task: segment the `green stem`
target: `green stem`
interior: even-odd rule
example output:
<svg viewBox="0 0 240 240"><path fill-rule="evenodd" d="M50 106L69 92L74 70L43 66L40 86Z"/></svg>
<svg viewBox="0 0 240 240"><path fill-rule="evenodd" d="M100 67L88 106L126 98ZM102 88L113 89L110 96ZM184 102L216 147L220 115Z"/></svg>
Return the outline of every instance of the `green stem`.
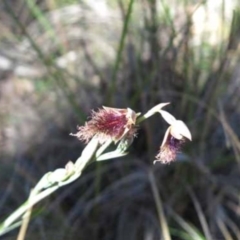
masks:
<svg viewBox="0 0 240 240"><path fill-rule="evenodd" d="M131 15L133 7L134 0L130 0L128 7L127 13L124 21L124 25L122 31L121 37L118 49L114 67L113 70L112 80L111 80L109 89L107 99L108 102L113 103L113 96L116 90L116 79L118 70L120 65L122 53L123 52L124 44L126 37L130 20Z"/></svg>
<svg viewBox="0 0 240 240"><path fill-rule="evenodd" d="M22 220L19 220L25 213L27 210L60 188L71 183L76 180L80 177L83 170L92 159L96 158L97 161L101 156L102 154L110 144L110 141L100 147L97 139L93 138L84 149L80 157L76 160L75 165L75 171L68 177L63 180L58 182L57 180L51 184L48 180L51 172L44 175L36 185L34 189L33 188L34 195L23 204L8 217L0 226L0 236L1 236L8 232L17 227L21 224ZM112 156L113 159L116 156Z"/></svg>

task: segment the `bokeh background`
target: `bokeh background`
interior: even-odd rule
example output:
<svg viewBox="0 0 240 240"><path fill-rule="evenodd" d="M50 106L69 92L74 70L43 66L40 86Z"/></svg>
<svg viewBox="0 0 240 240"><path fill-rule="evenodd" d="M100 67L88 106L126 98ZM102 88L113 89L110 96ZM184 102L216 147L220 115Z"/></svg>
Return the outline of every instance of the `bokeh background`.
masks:
<svg viewBox="0 0 240 240"><path fill-rule="evenodd" d="M68 133L76 132L76 126L84 123L91 110L104 106L123 108L129 107L142 114L160 102L172 102L166 109L187 124L192 133L193 141L186 143L176 162L169 165L152 164L161 143L167 125L157 114L139 127L139 133L130 149L130 154L122 158L91 164L77 181L61 189L37 205L25 239L133 240L169 240L168 231L172 240L227 240L240 239L240 139L240 4L238 0L51 0L0 0L0 197L0 222L28 198L30 190L44 173L63 166L70 160L74 161L79 156L84 145ZM15 230L0 239L16 239L19 230Z"/></svg>

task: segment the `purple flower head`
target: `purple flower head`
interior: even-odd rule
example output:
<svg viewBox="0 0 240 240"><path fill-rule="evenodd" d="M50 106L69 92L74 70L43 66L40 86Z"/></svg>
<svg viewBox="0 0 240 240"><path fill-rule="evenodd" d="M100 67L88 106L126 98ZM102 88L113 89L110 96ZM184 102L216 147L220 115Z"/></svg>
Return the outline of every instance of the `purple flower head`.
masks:
<svg viewBox="0 0 240 240"><path fill-rule="evenodd" d="M167 133L166 131L165 136L159 152L156 157L156 159L154 162L154 163L158 161L159 161L164 164L169 163L175 160L178 152L180 151L181 147L185 140L183 139L177 139L171 135L170 130L170 128L168 128Z"/></svg>
<svg viewBox="0 0 240 240"><path fill-rule="evenodd" d="M167 130L164 137L163 141L158 154L157 154L155 162L159 161L165 164L165 163L169 163L175 160L178 152L180 151L182 145L185 141L187 139L191 140L192 138L191 134L189 130L185 124L180 120L176 120L171 114L165 111L161 110L160 112L163 117L170 125Z"/></svg>
<svg viewBox="0 0 240 240"><path fill-rule="evenodd" d="M92 111L92 115L90 120L83 126L78 127L78 132L72 135L76 136L78 139L87 143L91 138L95 136L99 141L102 144L107 141L110 140L114 141L115 143L125 137L130 138L134 138L136 131L135 125L137 116L135 112L129 108L125 109L119 109L115 108L103 107L104 108L97 111Z"/></svg>

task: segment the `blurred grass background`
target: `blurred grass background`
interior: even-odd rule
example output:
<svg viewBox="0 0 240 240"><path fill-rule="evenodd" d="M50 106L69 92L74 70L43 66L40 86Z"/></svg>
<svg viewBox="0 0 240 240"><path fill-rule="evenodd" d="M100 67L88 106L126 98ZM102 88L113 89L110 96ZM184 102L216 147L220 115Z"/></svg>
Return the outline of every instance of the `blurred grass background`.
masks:
<svg viewBox="0 0 240 240"><path fill-rule="evenodd" d="M155 116L140 127L138 136L126 157L105 162L92 164L78 181L66 187L36 206L34 217L30 224L26 239L67 239L166 240L207 240L240 239L240 207L239 203L240 173L240 109L239 105L240 91L240 11L238 0L139 0L41 0L1 0L0 5L0 190L0 220L4 219L27 198L31 188L45 172L64 166L70 160L76 160L84 145L68 134L76 131L76 126L83 124L92 109L96 109L102 105L120 108L129 107L139 112L145 112L159 102L172 102L168 109L176 118L186 121L193 135L193 142L186 144L177 161L170 165L152 165L167 126L159 116ZM17 229L1 239L16 239Z"/></svg>

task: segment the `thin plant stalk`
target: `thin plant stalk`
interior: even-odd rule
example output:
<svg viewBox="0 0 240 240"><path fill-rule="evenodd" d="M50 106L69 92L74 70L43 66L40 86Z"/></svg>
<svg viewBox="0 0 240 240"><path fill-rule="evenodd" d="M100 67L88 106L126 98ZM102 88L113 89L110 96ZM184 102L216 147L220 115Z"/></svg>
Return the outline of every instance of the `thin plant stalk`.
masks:
<svg viewBox="0 0 240 240"><path fill-rule="evenodd" d="M164 240L171 240L171 238L169 230L167 221L164 213L162 204L159 193L157 186L156 181L154 174L152 170L149 170L148 176L149 178L150 184L152 191L156 206L160 223L162 232L162 234L161 234Z"/></svg>
<svg viewBox="0 0 240 240"><path fill-rule="evenodd" d="M30 207L26 212L23 217L23 219L21 227L18 235L17 240L24 240L25 238L28 226L31 216L32 208ZM32 190L29 197L30 200L33 194Z"/></svg>
<svg viewBox="0 0 240 240"><path fill-rule="evenodd" d="M121 60L123 50L125 41L127 34L130 21L130 19L133 7L134 0L130 0L129 5L128 3L128 8L125 20L124 21L123 29L122 32L120 40L116 58L115 63L113 70L112 78L111 80L107 99L109 100L108 102L112 103L113 99L112 99L114 94L116 90L116 79L117 75Z"/></svg>

